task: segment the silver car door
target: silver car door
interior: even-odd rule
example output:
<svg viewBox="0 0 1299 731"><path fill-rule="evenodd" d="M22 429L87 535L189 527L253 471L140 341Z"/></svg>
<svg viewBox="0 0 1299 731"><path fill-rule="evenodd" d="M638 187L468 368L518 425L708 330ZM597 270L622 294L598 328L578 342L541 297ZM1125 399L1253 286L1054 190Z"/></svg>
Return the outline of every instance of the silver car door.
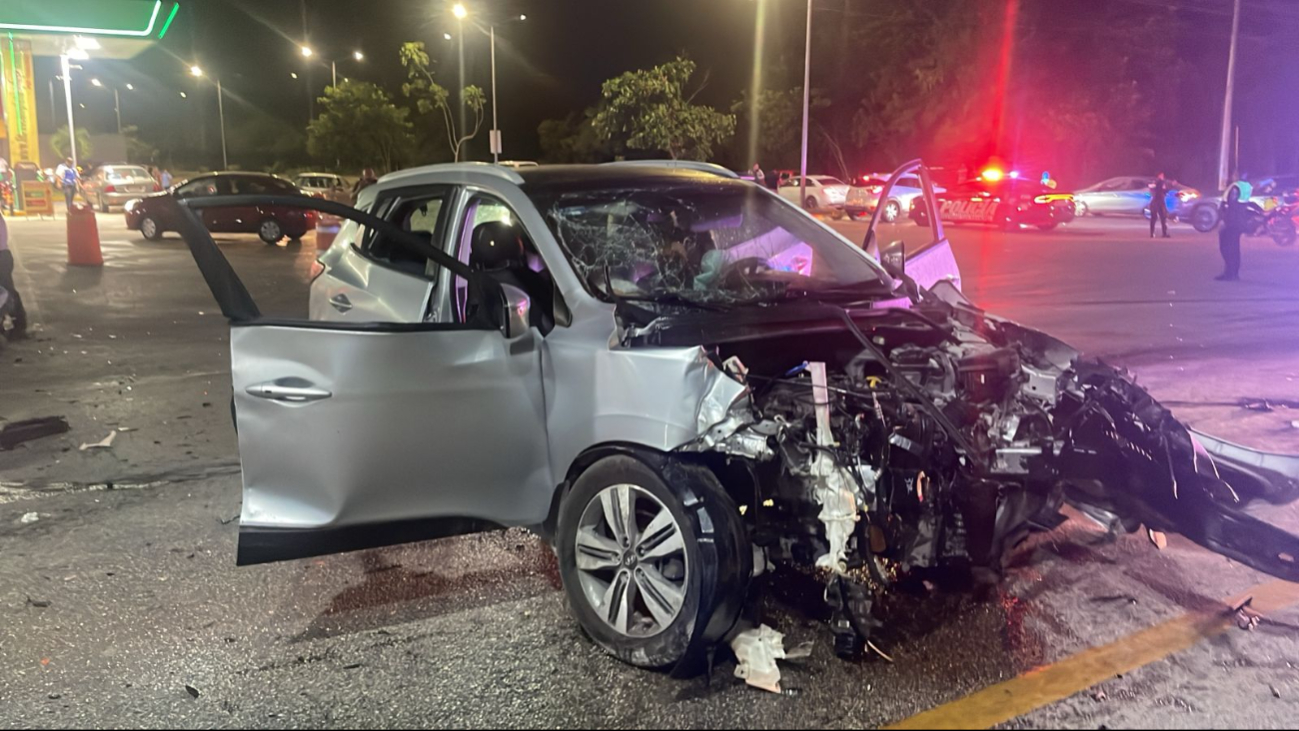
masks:
<svg viewBox="0 0 1299 731"><path fill-rule="evenodd" d="M894 224L883 221L881 214L884 206L877 206L863 244L864 249L872 256L879 260L881 248L895 241L902 241L906 247L906 273L922 287L929 288L940 281L948 280L959 290L961 286L961 273L949 241L946 236L941 216L932 213L939 210L931 175L921 160L913 160L902 165L891 175L880 195L880 201L895 197L893 190L904 177L912 177L919 182L920 190L913 200L913 208L902 214Z"/></svg>
<svg viewBox="0 0 1299 731"><path fill-rule="evenodd" d="M507 337L498 328L504 300L490 298L492 282L407 231L343 205L301 196L271 196L255 201L315 209L360 221L427 255L429 259L474 283L484 305L463 323L340 323L264 319L237 276L191 210L182 206L182 234L223 312L232 321L231 347L234 402L244 482L238 562L245 565L424 539L502 525L538 525L548 516L554 486L548 456L539 335L533 329ZM248 204L247 197L224 197L195 206Z"/></svg>
<svg viewBox="0 0 1299 731"><path fill-rule="evenodd" d="M419 322L429 319L429 309L438 271L426 258L407 251L372 229L349 225L343 229L328 253L320 258L324 271L311 285L310 319L337 322ZM454 190L451 186L423 186L384 192L370 207L371 211L408 231L420 232L445 251L448 213Z"/></svg>

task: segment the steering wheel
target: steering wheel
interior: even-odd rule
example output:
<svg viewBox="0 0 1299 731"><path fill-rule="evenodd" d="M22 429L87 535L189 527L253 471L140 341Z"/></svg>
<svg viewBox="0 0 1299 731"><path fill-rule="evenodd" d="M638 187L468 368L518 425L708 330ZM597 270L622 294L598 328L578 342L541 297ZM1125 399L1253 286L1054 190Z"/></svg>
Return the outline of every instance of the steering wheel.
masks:
<svg viewBox="0 0 1299 731"><path fill-rule="evenodd" d="M773 270L768 261L761 257L748 257L734 261L727 267L722 279L728 284L733 283L736 278L742 278L746 279Z"/></svg>

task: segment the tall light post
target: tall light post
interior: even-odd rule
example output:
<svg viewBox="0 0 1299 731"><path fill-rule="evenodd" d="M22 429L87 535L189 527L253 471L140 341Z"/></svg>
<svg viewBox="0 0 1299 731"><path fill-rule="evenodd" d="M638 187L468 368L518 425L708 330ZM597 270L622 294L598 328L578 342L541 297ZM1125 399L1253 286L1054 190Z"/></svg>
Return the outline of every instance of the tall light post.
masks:
<svg viewBox="0 0 1299 731"><path fill-rule="evenodd" d="M122 135L122 125L119 90L115 85L112 89L114 97L114 106L116 117L118 135ZM92 78L91 82L93 86L102 88L105 85L97 78ZM134 88L129 83L127 88Z"/></svg>
<svg viewBox="0 0 1299 731"><path fill-rule="evenodd" d="M64 88L68 123L70 156L75 169L78 163L71 85L71 70L73 66L70 60L89 60L89 53L82 47L73 47L68 49L60 56L61 70Z"/></svg>
<svg viewBox="0 0 1299 731"><path fill-rule="evenodd" d="M801 137L800 186L799 200L804 204L807 199L807 172L810 105L810 68L811 56L813 0L807 0L807 12L803 95L803 113Z"/></svg>
<svg viewBox="0 0 1299 731"><path fill-rule="evenodd" d="M489 132L489 142L494 163L498 163L503 146L498 121L496 82L495 31L496 22L488 22L486 31L490 38L491 84L492 128ZM461 21L468 17L469 13L463 4L457 3L453 8L453 15ZM462 77L461 84L462 90L464 85L463 76L463 30L461 36L461 55ZM527 14L521 14L508 20L527 21ZM462 130L464 126L463 116L464 108L462 99Z"/></svg>
<svg viewBox="0 0 1299 731"><path fill-rule="evenodd" d="M458 26L458 32L459 90L460 94L459 112L460 134L464 134L467 123L466 116L466 109L464 97L465 83L465 66L463 21L469 14L464 4L456 3L452 8L452 14L456 18Z"/></svg>
<svg viewBox="0 0 1299 731"><path fill-rule="evenodd" d="M218 75L215 79L218 97L219 120L222 151L223 170L229 168L228 162L226 136L223 106L223 90L220 78ZM190 68L191 75L197 78L204 77L204 72L201 67L193 64Z"/></svg>
<svg viewBox="0 0 1299 731"><path fill-rule="evenodd" d="M1225 92L1220 141L1219 174L1219 189L1224 190L1229 182L1231 149L1234 82L1241 9L1241 0L1235 0L1229 50L1226 90ZM1236 163L1239 167L1239 158Z"/></svg>

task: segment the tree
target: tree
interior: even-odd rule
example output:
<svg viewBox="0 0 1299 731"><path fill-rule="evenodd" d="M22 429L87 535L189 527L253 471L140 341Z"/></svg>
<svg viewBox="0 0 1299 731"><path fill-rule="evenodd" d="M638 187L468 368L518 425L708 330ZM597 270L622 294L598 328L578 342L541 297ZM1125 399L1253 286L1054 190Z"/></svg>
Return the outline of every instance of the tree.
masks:
<svg viewBox="0 0 1299 731"><path fill-rule="evenodd" d="M548 163L591 163L611 161L625 151L622 146L604 138L596 131L592 123L598 109L591 106L582 113L571 113L566 118L545 120L538 126L538 135L542 153L541 159Z"/></svg>
<svg viewBox="0 0 1299 731"><path fill-rule="evenodd" d="M404 153L413 143L412 126L408 119L409 110L397 107L386 92L374 84L351 80L326 88L324 95L318 99L320 112L307 128L307 145L309 153L321 160L334 161L349 167L378 167L384 170L392 170L400 164Z"/></svg>
<svg viewBox="0 0 1299 731"><path fill-rule="evenodd" d="M604 139L620 142L633 149L665 151L672 159L684 158L704 160L712 157L714 146L725 142L734 134L737 117L692 102L702 85L687 96L686 88L696 69L696 64L687 58L679 57L673 61L647 70L630 71L603 83L601 104L592 122L593 127Z"/></svg>
<svg viewBox="0 0 1299 731"><path fill-rule="evenodd" d="M51 148L60 160L71 157L68 128L66 125L53 132L50 141ZM82 127L76 130L76 140L77 156L79 161L89 158L93 153L93 146L90 140L90 136L86 128Z"/></svg>
<svg viewBox="0 0 1299 731"><path fill-rule="evenodd" d="M437 110L441 111L449 146L455 161L459 161L463 145L476 136L483 122L486 95L480 87L471 85L463 89L460 103L469 107L474 116L472 131L457 128L448 90L437 83L430 69L430 60L423 42L408 42L403 44L400 50L401 64L407 69L408 81L402 85L404 95L415 99L418 110L427 115Z"/></svg>
<svg viewBox="0 0 1299 731"><path fill-rule="evenodd" d="M149 164L155 163L160 151L151 144L140 139L138 126L128 125L123 127L121 133L126 143L128 163Z"/></svg>
<svg viewBox="0 0 1299 731"><path fill-rule="evenodd" d="M753 129L750 115L757 115L756 138L748 141L748 150L734 156L737 160L737 166L746 168L757 161L767 168L795 168L800 160L803 95L802 86L783 90L764 89L759 94L755 104L751 105L746 92L733 104L731 110L746 128ZM830 100L822 90L813 88L809 105L813 114L830 106ZM828 140L830 135L821 128L813 118L814 131L820 132L812 142Z"/></svg>

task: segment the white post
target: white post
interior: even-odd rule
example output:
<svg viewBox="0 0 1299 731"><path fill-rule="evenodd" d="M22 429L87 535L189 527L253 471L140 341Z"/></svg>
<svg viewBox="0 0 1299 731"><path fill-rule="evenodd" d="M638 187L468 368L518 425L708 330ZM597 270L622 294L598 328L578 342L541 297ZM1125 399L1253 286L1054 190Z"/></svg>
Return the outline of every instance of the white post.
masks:
<svg viewBox="0 0 1299 731"><path fill-rule="evenodd" d="M800 182L800 190L799 201L801 206L806 201L807 195L806 187L810 106L810 67L811 53L813 0L807 0L807 19L806 28L803 111L801 149Z"/></svg>
<svg viewBox="0 0 1299 731"><path fill-rule="evenodd" d="M332 86L337 86L336 62L331 60L331 68Z"/></svg>
<svg viewBox="0 0 1299 731"><path fill-rule="evenodd" d="M490 29L491 65L492 121L492 131L490 135L493 158L494 163L499 163L499 155L501 145L497 114L496 79L495 39L494 30L494 24Z"/></svg>
<svg viewBox="0 0 1299 731"><path fill-rule="evenodd" d="M224 121L223 102L223 91L220 78L218 76L216 80L217 84L218 98L219 117L221 137L223 164L223 170L229 170L227 154L226 137Z"/></svg>
<svg viewBox="0 0 1299 731"><path fill-rule="evenodd" d="M122 129L120 105L120 100L119 91L115 86L113 90L114 94L116 118L117 118L117 132L119 136L122 134Z"/></svg>
<svg viewBox="0 0 1299 731"><path fill-rule="evenodd" d="M1235 0L1234 6L1231 37L1230 42L1226 88L1224 102L1220 143L1219 176L1219 190L1225 189L1229 182L1232 129L1232 113L1234 86L1234 79L1241 8L1241 0Z"/></svg>
<svg viewBox="0 0 1299 731"><path fill-rule="evenodd" d="M67 111L70 145L70 154L74 169L77 165L77 155L75 130L73 116L73 107L70 78L70 68L69 57L65 54L60 57Z"/></svg>

